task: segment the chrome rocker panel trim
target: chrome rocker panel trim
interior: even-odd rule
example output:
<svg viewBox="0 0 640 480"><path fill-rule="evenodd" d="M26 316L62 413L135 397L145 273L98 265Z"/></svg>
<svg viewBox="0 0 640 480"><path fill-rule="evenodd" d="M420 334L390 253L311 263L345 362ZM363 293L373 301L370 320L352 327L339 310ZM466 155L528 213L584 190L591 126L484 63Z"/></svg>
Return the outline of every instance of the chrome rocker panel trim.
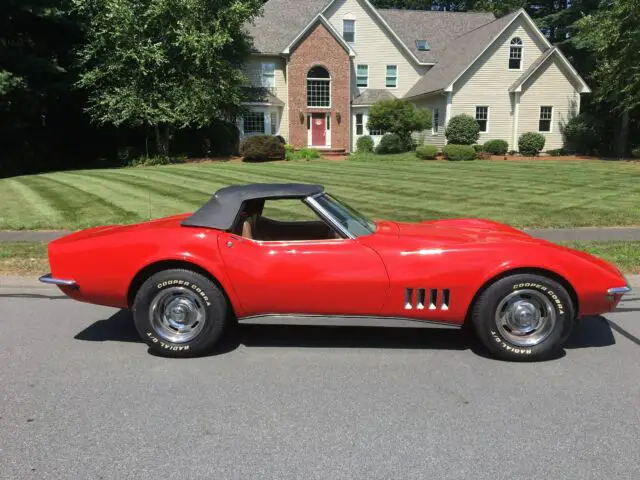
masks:
<svg viewBox="0 0 640 480"><path fill-rule="evenodd" d="M47 284L51 284L59 286L77 287L76 281L72 280L60 279L52 277L52 273L49 273L39 277L39 282Z"/></svg>
<svg viewBox="0 0 640 480"><path fill-rule="evenodd" d="M460 329L463 324L458 324L402 317L365 316L351 315L331 315L309 314L259 314L238 318L238 322L245 324L272 325L293 325L316 326L372 327L405 328L431 328Z"/></svg>

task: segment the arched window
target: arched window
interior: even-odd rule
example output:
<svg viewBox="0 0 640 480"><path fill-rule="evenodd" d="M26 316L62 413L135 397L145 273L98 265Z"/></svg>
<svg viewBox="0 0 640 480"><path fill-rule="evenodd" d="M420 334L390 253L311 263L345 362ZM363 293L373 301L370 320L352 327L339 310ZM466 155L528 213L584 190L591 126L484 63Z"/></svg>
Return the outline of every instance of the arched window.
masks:
<svg viewBox="0 0 640 480"><path fill-rule="evenodd" d="M523 47L522 41L519 37L515 37L510 41L509 62L509 69L521 70L522 55L522 51Z"/></svg>
<svg viewBox="0 0 640 480"><path fill-rule="evenodd" d="M315 66L308 71L307 78L307 107L330 107L330 76L328 71L324 68L320 66Z"/></svg>

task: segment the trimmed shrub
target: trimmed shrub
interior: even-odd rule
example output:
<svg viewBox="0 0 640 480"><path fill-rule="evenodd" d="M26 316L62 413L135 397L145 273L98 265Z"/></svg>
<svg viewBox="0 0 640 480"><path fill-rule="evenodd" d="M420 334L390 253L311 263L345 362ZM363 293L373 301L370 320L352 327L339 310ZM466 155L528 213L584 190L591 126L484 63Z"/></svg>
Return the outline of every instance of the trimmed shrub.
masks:
<svg viewBox="0 0 640 480"><path fill-rule="evenodd" d="M527 156L537 156L544 147L545 143L545 138L542 134L534 132L528 132L523 134L519 138L518 145L520 154Z"/></svg>
<svg viewBox="0 0 640 480"><path fill-rule="evenodd" d="M633 158L640 158L640 146L638 147L636 147L631 150L631 154Z"/></svg>
<svg viewBox="0 0 640 480"><path fill-rule="evenodd" d="M257 135L247 138L242 144L240 150L244 161L263 161L277 159L283 159L285 156L285 151L284 144L277 138L273 136L263 135Z"/></svg>
<svg viewBox="0 0 640 480"><path fill-rule="evenodd" d="M387 133L381 138L380 142L374 151L379 154L386 154L401 153L406 151L406 143L398 134L392 133Z"/></svg>
<svg viewBox="0 0 640 480"><path fill-rule="evenodd" d="M419 145L416 149L416 156L421 159L426 160L431 160L435 159L438 152L438 148L433 145Z"/></svg>
<svg viewBox="0 0 640 480"><path fill-rule="evenodd" d="M148 156L144 155L139 157L132 159L128 161L127 166L133 167L142 166L154 166L161 165L178 164L185 163L189 158L185 156L161 156L163 155Z"/></svg>
<svg viewBox="0 0 640 480"><path fill-rule="evenodd" d="M566 146L569 150L582 154L593 154L595 150L601 149L604 143L603 136L603 126L601 121L594 116L589 114L581 114L572 118L565 124L561 128Z"/></svg>
<svg viewBox="0 0 640 480"><path fill-rule="evenodd" d="M283 145L286 144L286 141L283 136L279 135L276 135L276 137Z"/></svg>
<svg viewBox="0 0 640 480"><path fill-rule="evenodd" d="M446 159L451 161L470 160L474 160L476 157L476 153L474 149L471 145L467 145L447 144L443 149L443 154Z"/></svg>
<svg viewBox="0 0 640 480"><path fill-rule="evenodd" d="M412 148L413 144L411 137L414 132L420 132L431 128L431 114L428 110L418 108L412 103L403 99L391 99L378 101L369 108L367 125L369 130L378 130L399 135L403 140L406 146L404 151Z"/></svg>
<svg viewBox="0 0 640 480"><path fill-rule="evenodd" d="M478 141L480 133L480 127L474 118L468 115L460 114L451 118L446 128L445 136L449 144L466 145L473 145Z"/></svg>
<svg viewBox="0 0 640 480"><path fill-rule="evenodd" d="M483 151L490 153L494 155L505 155L508 150L508 144L506 141L499 139L489 140L485 142L483 147Z"/></svg>
<svg viewBox="0 0 640 480"><path fill-rule="evenodd" d="M550 156L559 156L566 155L566 151L562 148L558 148L560 149L555 149L547 150L545 153Z"/></svg>
<svg viewBox="0 0 640 480"><path fill-rule="evenodd" d="M356 149L358 153L365 153L374 151L374 141L369 135L365 136L359 137L356 143Z"/></svg>
<svg viewBox="0 0 640 480"><path fill-rule="evenodd" d="M484 145L480 144L474 144L473 147L476 152L480 152L484 151Z"/></svg>

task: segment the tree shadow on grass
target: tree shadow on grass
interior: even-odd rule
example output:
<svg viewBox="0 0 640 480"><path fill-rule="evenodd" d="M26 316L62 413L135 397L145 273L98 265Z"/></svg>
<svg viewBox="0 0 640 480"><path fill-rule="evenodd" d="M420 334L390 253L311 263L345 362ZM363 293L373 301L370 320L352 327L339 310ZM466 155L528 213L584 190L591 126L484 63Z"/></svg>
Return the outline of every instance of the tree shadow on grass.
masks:
<svg viewBox="0 0 640 480"><path fill-rule="evenodd" d="M251 348L268 347L344 348L398 349L461 350L469 349L479 356L492 358L487 350L476 338L465 330L456 330L432 328L409 328L320 326L241 324L231 323L227 331L211 355L217 355L235 350L241 345ZM142 342L135 328L131 312L127 310L120 310L107 319L97 321L76 335L75 339L85 341ZM611 329L618 331L620 327L601 316L585 318L576 324L565 347L566 350L582 348L596 348L610 346L616 343ZM561 358L567 354L563 349L555 358ZM628 337L627 331L618 332Z"/></svg>

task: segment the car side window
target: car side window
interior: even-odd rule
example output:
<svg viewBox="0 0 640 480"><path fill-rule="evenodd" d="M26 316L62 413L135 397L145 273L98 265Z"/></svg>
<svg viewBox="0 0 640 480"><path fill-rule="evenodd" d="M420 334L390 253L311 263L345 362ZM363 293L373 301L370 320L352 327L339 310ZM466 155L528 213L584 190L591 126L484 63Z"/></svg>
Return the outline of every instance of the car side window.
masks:
<svg viewBox="0 0 640 480"><path fill-rule="evenodd" d="M249 225L244 230L243 236L262 241L302 241L333 240L342 238L333 228L322 219L307 205L299 199L284 199L280 200L265 200L261 214L256 218L251 220Z"/></svg>
<svg viewBox="0 0 640 480"><path fill-rule="evenodd" d="M283 199L281 200L266 200L264 203L264 208L262 213L262 217L281 222L312 221L316 221L320 220L316 214L305 204L299 199Z"/></svg>

